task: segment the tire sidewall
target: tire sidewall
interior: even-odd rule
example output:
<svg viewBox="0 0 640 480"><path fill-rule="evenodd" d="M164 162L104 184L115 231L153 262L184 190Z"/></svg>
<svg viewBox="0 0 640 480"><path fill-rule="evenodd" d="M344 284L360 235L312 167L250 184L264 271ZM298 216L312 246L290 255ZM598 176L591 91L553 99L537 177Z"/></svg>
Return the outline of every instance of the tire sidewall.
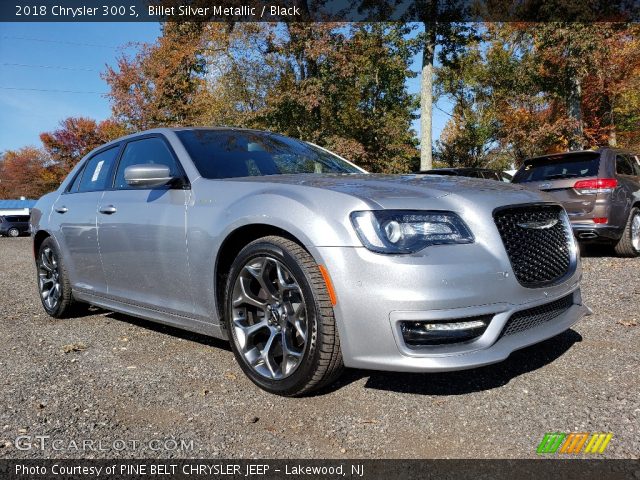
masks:
<svg viewBox="0 0 640 480"><path fill-rule="evenodd" d="M306 384L313 375L319 361L320 330L317 325L321 314L312 288L310 280L296 258L283 247L266 241L253 243L244 248L233 263L228 280L225 292L225 324L233 353L244 373L258 386L274 394L285 395L294 394ZM286 378L279 380L273 380L263 377L247 364L242 353L237 347L232 322L233 315L232 298L233 287L243 267L252 259L261 256L270 256L282 262L299 284L306 307L308 327L308 339L301 362L294 372Z"/></svg>

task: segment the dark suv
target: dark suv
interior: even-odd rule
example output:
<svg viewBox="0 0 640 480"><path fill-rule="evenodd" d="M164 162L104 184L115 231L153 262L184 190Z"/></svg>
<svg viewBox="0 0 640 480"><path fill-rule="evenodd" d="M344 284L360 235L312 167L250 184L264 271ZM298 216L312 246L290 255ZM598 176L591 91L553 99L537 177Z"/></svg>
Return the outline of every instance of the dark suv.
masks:
<svg viewBox="0 0 640 480"><path fill-rule="evenodd" d="M532 187L549 193L562 203L569 215L577 239L582 242L595 242L614 244L616 253L621 256L640 256L640 155L631 152L608 148L598 150L573 152L549 155L528 159L514 176L513 183L526 183Z"/></svg>
<svg viewBox="0 0 640 480"><path fill-rule="evenodd" d="M17 237L29 233L29 221L30 217L25 215L8 215L4 216L0 216L0 236L2 235L12 237Z"/></svg>

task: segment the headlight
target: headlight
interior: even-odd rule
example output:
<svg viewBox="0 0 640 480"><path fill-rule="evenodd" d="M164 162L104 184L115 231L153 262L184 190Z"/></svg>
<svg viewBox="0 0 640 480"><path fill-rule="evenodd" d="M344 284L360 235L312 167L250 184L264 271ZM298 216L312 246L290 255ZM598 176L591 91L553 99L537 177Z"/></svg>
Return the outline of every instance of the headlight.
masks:
<svg viewBox="0 0 640 480"><path fill-rule="evenodd" d="M414 253L430 245L449 244L464 244L473 242L474 238L469 229L459 216L452 212L432 211L378 210L376 211L359 211L351 213L351 221L363 245L372 251L380 253Z"/></svg>

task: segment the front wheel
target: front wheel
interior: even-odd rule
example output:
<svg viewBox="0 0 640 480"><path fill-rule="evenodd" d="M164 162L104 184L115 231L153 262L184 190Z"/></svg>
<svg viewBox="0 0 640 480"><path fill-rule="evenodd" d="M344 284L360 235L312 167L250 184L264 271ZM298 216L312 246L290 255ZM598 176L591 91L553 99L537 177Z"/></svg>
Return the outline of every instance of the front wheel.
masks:
<svg viewBox="0 0 640 480"><path fill-rule="evenodd" d="M626 257L635 257L640 256L640 208L634 207L631 211L629 216L622 236L618 243L615 246L615 251L619 256Z"/></svg>
<svg viewBox="0 0 640 480"><path fill-rule="evenodd" d="M20 233L18 229L16 228L10 228L7 233L9 237L18 237Z"/></svg>
<svg viewBox="0 0 640 480"><path fill-rule="evenodd" d="M246 246L237 257L232 266L227 284L225 317L233 352L245 374L255 383L268 392L285 396L297 396L322 387L334 381L341 372L343 365L338 334L331 300L319 268L309 253L296 243L281 237L272 236L259 239Z"/></svg>

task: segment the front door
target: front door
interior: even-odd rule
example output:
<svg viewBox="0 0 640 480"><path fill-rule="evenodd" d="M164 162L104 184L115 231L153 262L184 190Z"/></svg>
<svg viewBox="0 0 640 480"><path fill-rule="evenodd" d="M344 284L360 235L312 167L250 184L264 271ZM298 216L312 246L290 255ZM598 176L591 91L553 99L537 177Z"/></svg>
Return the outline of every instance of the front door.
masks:
<svg viewBox="0 0 640 480"><path fill-rule="evenodd" d="M184 175L173 152L162 136L151 136L126 143L116 172L113 189L105 192L98 207L98 235L100 252L107 279L109 296L119 301L184 315L194 312L189 285L189 271L186 238L186 204L189 191L180 187L165 186L151 189L128 186L124 178L124 171L128 166L152 163L169 166L172 176L177 177Z"/></svg>

